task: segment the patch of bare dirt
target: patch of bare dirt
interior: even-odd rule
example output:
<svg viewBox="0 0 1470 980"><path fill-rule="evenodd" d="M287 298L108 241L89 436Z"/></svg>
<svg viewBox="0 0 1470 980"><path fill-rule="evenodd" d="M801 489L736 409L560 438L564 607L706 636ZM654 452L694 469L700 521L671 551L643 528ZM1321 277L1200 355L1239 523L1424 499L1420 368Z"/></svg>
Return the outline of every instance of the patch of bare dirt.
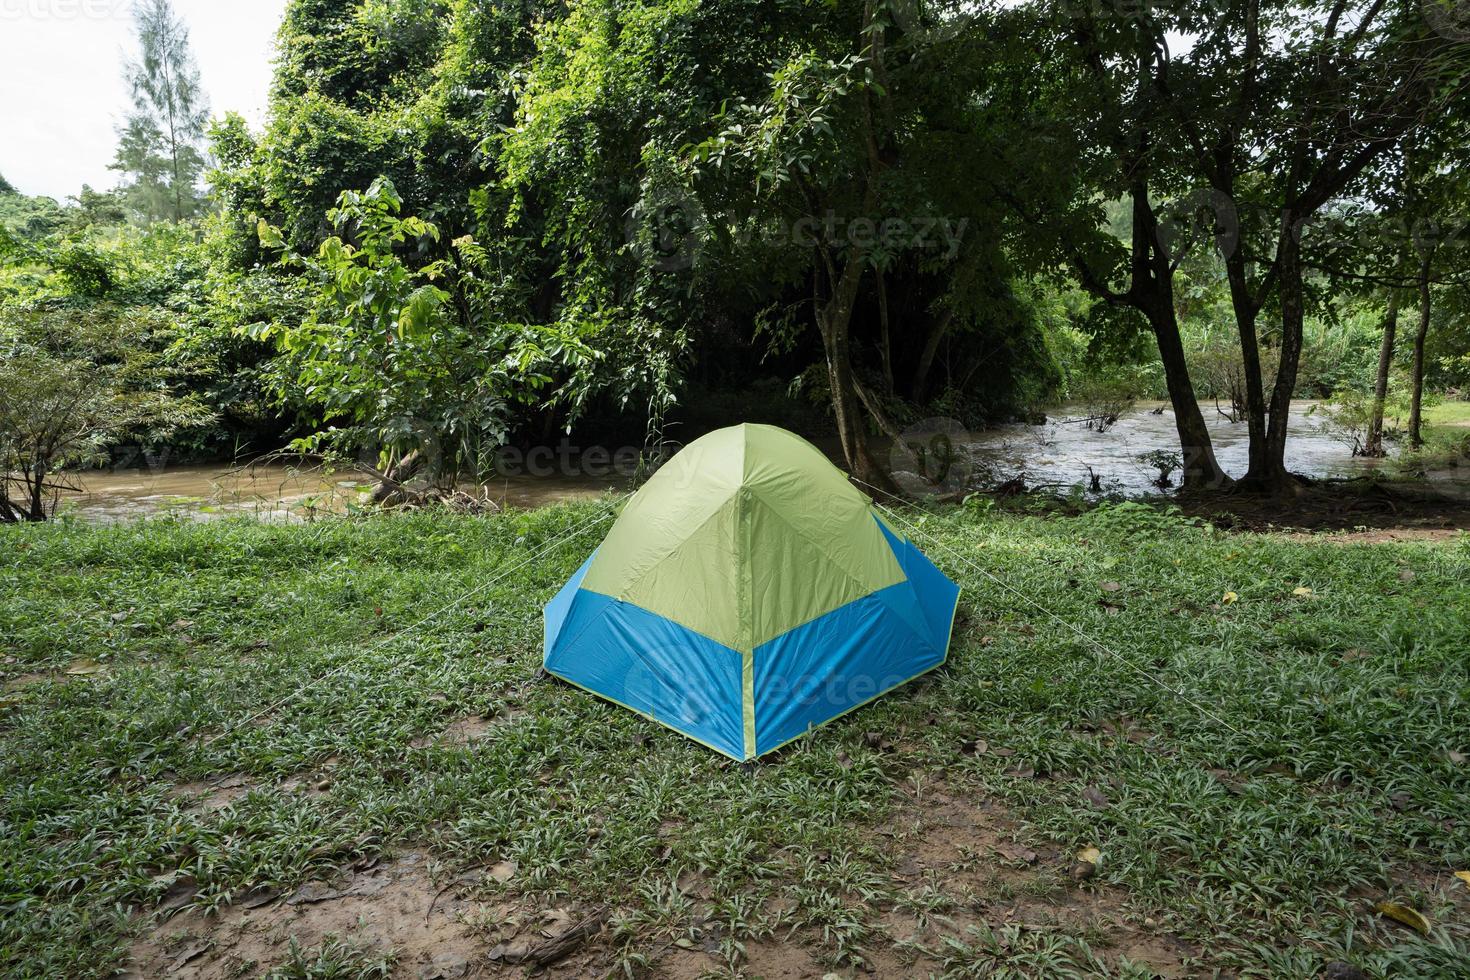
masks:
<svg viewBox="0 0 1470 980"><path fill-rule="evenodd" d="M464 747L492 737L497 731L515 724L528 714L523 710L500 710L491 716L471 716L453 721L438 735L416 739L410 744L414 748L426 748L433 745L453 747Z"/></svg>
<svg viewBox="0 0 1470 980"><path fill-rule="evenodd" d="M413 852L391 860L370 862L330 880L310 882L290 894L254 893L212 916L191 908L192 880L176 881L160 905L158 921L136 941L128 967L129 976L211 980L258 974L287 960L292 939L303 949L316 949L330 938L396 959L395 975L407 978L512 977L537 969L558 977L604 976L612 966L613 945L606 930L610 908L550 907L512 891L520 870L508 860L446 878L424 853ZM873 907L867 923L874 933L861 949L865 963L835 970L824 958L832 949L810 930L747 943L742 974L774 980L838 977L905 978L939 971L945 938L974 943L973 927L1086 936L1095 953L1114 966L1126 958L1162 977L1191 977L1194 950L1127 906L1127 894L1078 874L1079 854L1027 836L1002 805L943 783L910 787L905 803L873 833L873 844L894 857L891 874L900 899ZM695 924L705 939L694 949L665 944L641 951L655 960L652 976L690 980L723 968L718 931L706 927L708 893L704 882L691 871L678 885L702 910ZM221 795L249 792L248 778L230 777L215 783L184 786L207 805L220 805Z"/></svg>
<svg viewBox="0 0 1470 980"><path fill-rule="evenodd" d="M1448 484L1362 481L1323 482L1300 488L1294 496L1275 496L1236 491L1183 494L1175 501L1186 514L1204 519L1224 530L1252 532L1327 531L1355 533L1390 531L1402 533L1443 533L1450 536L1470 527L1470 501L1461 482Z"/></svg>
<svg viewBox="0 0 1470 980"><path fill-rule="evenodd" d="M1400 527L1396 528L1325 532L1294 531L1285 535L1294 539L1305 539L1344 544L1372 544L1453 540L1467 533L1461 528L1452 528Z"/></svg>
<svg viewBox="0 0 1470 980"><path fill-rule="evenodd" d="M938 973L945 938L973 943L972 927L1085 936L1094 952L1116 968L1124 958L1162 978L1198 976L1200 970L1191 964L1198 951L1137 912L1130 913L1124 891L1090 882L1091 868L1078 874L1079 856L1055 845L1028 839L1003 805L947 787L929 785L914 793L892 818L874 831L877 846L894 857L893 876L903 899L875 908L870 923L878 937L863 947L864 964L835 969L820 960L821 938L801 931L787 941L767 940L747 943L742 975L773 980L821 980L832 977L904 980ZM709 949L673 950L659 959L655 975L673 980L695 980L720 966L717 944Z"/></svg>
<svg viewBox="0 0 1470 980"><path fill-rule="evenodd" d="M377 955L393 954L396 976L424 980L454 980L461 977L519 976L540 957L553 956L545 975L571 977L598 974L606 952L598 938L605 921L578 909L540 909L513 902L482 902L472 899L479 884L506 881L515 874L513 863L478 869L441 882L431 873L430 860L423 852L410 852L388 862L375 861L330 880L308 882L291 894L253 893L213 916L192 908L167 919L167 912L186 903L177 896L162 903L160 919L135 942L124 975L135 978L171 977L181 980L222 980L261 973L287 960L292 939L304 950L316 949L331 938Z"/></svg>
<svg viewBox="0 0 1470 980"><path fill-rule="evenodd" d="M3 691L7 693L19 692L54 679L56 675L46 672L22 673L4 681Z"/></svg>
<svg viewBox="0 0 1470 980"><path fill-rule="evenodd" d="M181 803L185 811L204 810L218 810L230 805L246 796L257 784L248 775L236 773L212 779L178 784L169 791L168 797Z"/></svg>
<svg viewBox="0 0 1470 980"><path fill-rule="evenodd" d="M889 912L886 929L893 939L930 945L947 934L963 940L971 927L982 923L994 930L1011 925L1027 931L1056 931L1105 937L1107 959L1123 956L1163 977L1191 975L1187 963L1196 950L1174 937L1136 922L1142 916L1128 914L1126 892L1089 882L1094 869L1076 855L1049 842L1027 839L1005 809L991 800L977 799L948 787L922 789L882 830L890 852L899 855L894 873L902 879L910 900ZM953 904L929 915L924 908L942 898Z"/></svg>

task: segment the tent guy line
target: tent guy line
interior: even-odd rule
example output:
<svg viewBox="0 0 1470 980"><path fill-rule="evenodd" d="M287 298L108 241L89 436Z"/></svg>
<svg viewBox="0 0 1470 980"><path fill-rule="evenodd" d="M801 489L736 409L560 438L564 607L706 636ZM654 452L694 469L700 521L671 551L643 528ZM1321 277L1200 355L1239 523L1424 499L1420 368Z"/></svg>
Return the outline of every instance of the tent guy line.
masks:
<svg viewBox="0 0 1470 980"><path fill-rule="evenodd" d="M504 569L488 582L480 585L423 618L407 628L351 656L344 663L322 675L308 680L288 694L247 717L230 725L202 743L201 747L209 747L226 736L269 715L290 703L314 686L342 675L364 656L410 636L427 624L478 595L491 589L507 579L510 575L597 526L611 519L619 506L633 496L631 492L609 502L606 512L588 520L559 536L541 550L508 569Z"/></svg>
<svg viewBox="0 0 1470 980"><path fill-rule="evenodd" d="M913 533L922 535L936 547L972 568L1004 590L1036 609L1052 621L1073 633L1095 649L1110 657L1161 689L1187 703L1201 714L1239 736L1244 737L1245 733L1179 689L1173 688L1135 663L1088 634L1074 624L1062 618L1034 599L1007 583L966 556L954 550L918 525L901 517L891 508L879 502L875 496L873 504L887 516ZM853 482L877 494L892 495L853 476Z"/></svg>

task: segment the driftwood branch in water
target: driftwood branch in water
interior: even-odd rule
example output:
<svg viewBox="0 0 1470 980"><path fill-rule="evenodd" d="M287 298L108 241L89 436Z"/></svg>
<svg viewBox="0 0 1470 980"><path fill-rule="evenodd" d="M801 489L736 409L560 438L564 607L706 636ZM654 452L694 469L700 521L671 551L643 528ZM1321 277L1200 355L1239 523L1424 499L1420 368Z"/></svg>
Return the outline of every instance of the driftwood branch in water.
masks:
<svg viewBox="0 0 1470 980"><path fill-rule="evenodd" d="M914 471L924 477L923 466L917 456L895 424L888 417L877 397L860 382L854 380L854 385L857 394L864 407L877 424L882 432L891 440L893 447L904 455Z"/></svg>
<svg viewBox="0 0 1470 980"><path fill-rule="evenodd" d="M383 504L395 499L411 499L415 494L404 485L419 468L422 458L419 450L414 450L405 456L385 473L368 468L379 481L379 486L373 491L373 503Z"/></svg>

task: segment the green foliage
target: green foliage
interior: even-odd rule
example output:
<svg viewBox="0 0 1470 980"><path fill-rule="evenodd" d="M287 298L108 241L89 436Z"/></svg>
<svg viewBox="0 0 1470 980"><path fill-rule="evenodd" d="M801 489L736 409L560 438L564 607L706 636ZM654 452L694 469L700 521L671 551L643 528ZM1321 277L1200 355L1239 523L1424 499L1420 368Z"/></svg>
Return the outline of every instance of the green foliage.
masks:
<svg viewBox="0 0 1470 980"><path fill-rule="evenodd" d="M159 360L155 336L165 327L146 311L95 306L81 311L44 308L0 311L0 523L46 519L62 484L56 475L60 470L94 465L105 460L109 446L128 437L151 446L167 441L179 430L208 424L213 416L188 396L179 397L170 389L171 373Z"/></svg>
<svg viewBox="0 0 1470 980"><path fill-rule="evenodd" d="M120 197L86 190L65 205L0 188L0 302L147 305L180 323L167 355L219 417L219 429L191 437L198 452L277 447L292 436L327 434L301 446L445 444L444 456L471 469L487 444L586 423L659 434L667 418L728 421L740 394L766 378L797 385L819 411L832 404L816 317L849 262L862 272L851 306L850 355L857 376L899 421L945 414L975 426L1063 396L1105 406L1166 393L1151 331L1127 297L1136 174L1116 150L1145 142L1151 209L1170 255L1173 305L1198 395L1239 403L1246 379L1229 285L1198 138L1244 133L1234 194L1253 285L1270 285L1282 162L1247 146L1301 147L1282 122L1306 99L1326 15L1268 4L1259 96L1280 111L1242 118L1218 81L1240 75L1243 8L1191 2L1114 18L1048 4L1001 5L635 0L494 4L476 0L291 0L281 27L268 124L255 134L233 113L209 126L213 213L171 228L123 229L124 219L196 215L204 106L182 24L165 0L139 9L140 58L129 70L135 105L121 136L133 183ZM1381 285L1429 235L1388 234L1391 221L1456 213L1453 170L1436 167L1463 128L1450 111L1433 134L1386 155L1321 210L1332 220L1306 227L1308 314L1297 394L1323 397L1368 386L1376 353ZM1351 116L1418 51L1439 57L1419 18L1387 9L1347 46L1342 66ZM1441 233L1428 378L1441 387L1469 378L1464 288L1451 282L1457 254ZM373 251L327 216L382 177L423 228ZM1167 91L1135 87L1137 53L1173 36L1188 38ZM1265 291L1259 328L1267 377L1280 363L1279 296ZM303 262L282 266L257 233L263 220ZM712 394L708 407L677 406L682 397Z"/></svg>
<svg viewBox="0 0 1470 980"><path fill-rule="evenodd" d="M378 179L364 192L345 192L328 218L343 237L329 237L310 259L288 256L287 263L303 265L316 284L310 314L299 323L273 322L240 328L255 339L276 341L288 365L290 386L310 409L319 431L295 443L301 450L380 454L390 461L421 451L445 479L487 471L490 453L505 441L512 407L559 395L549 388L558 377L584 378L595 356L577 337L517 324L466 321L450 307L456 296L443 286L460 287L486 260L471 238L454 243L457 257L410 263L409 257L429 251L439 239L438 227L415 216L400 217L402 201L390 180ZM281 233L262 221L259 234L265 248L285 246Z"/></svg>
<svg viewBox="0 0 1470 980"><path fill-rule="evenodd" d="M0 233L15 242L32 242L55 233L62 228L65 220L64 209L52 199L42 197L34 198L20 194L0 176Z"/></svg>

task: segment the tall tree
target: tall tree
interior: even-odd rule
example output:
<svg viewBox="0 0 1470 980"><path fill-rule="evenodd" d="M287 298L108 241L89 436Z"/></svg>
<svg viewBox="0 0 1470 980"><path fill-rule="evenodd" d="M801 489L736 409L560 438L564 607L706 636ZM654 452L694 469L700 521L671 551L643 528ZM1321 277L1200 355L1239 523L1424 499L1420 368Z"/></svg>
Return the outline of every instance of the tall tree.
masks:
<svg viewBox="0 0 1470 980"><path fill-rule="evenodd" d="M990 41L1007 78L995 95L1005 99L1019 123L1011 159L1003 170L976 168L975 176L1016 210L1027 230L1025 248L1039 250L1053 266L1066 266L1085 290L1104 304L1109 330L1145 319L1157 343L1184 461L1184 484L1191 488L1220 487L1231 481L1218 464L1186 361L1175 293L1177 271L1192 247L1226 247L1231 229L1210 221L1200 234L1187 234L1199 203L1182 177L1174 130L1160 111L1169 60L1168 36L1191 29L1200 16L1199 3L1180 4L1178 10L1146 5L1131 17L1044 0L1004 11ZM1106 225L1103 201L1126 202L1130 227L1123 242Z"/></svg>
<svg viewBox="0 0 1470 980"><path fill-rule="evenodd" d="M1241 219L1238 245L1226 253L1226 269L1243 354L1250 435L1250 465L1243 484L1269 492L1288 492L1297 485L1284 464L1290 401L1295 392L1302 350L1314 242L1311 228L1332 202L1361 189L1363 176L1406 138L1434 122L1463 115L1469 75L1463 45L1433 32L1416 6L1373 0L1316 0L1307 4L1273 0L1230 0L1213 19L1206 19L1191 33L1187 56L1166 61L1158 78L1159 105L1169 112L1189 150L1191 170ZM1278 354L1276 376L1269 390L1263 377L1261 316L1274 309L1280 324L1268 323Z"/></svg>
<svg viewBox="0 0 1470 980"><path fill-rule="evenodd" d="M125 76L134 104L119 132L120 142L113 167L129 178L123 189L128 206L142 221L183 220L198 215L204 204L199 181L207 163L202 148L210 111L190 45L188 28L168 0L141 0L134 13L139 56L125 65Z"/></svg>

